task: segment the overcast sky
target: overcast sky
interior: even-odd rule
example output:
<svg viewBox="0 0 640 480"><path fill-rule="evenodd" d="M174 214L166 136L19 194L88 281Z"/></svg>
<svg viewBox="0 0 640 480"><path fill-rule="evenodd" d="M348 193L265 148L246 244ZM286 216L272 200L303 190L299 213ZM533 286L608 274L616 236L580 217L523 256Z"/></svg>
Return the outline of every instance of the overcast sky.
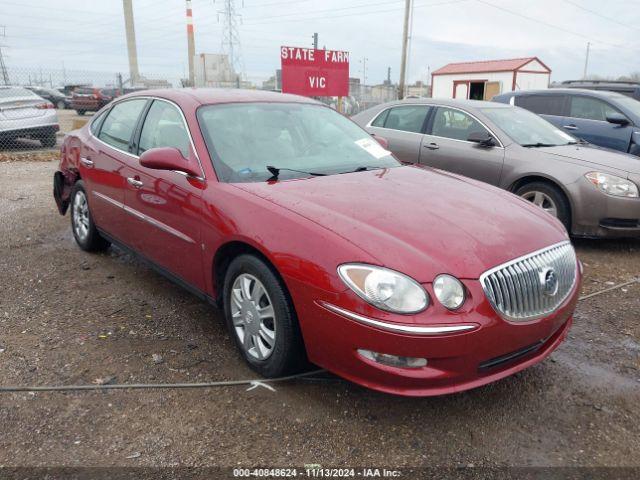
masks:
<svg viewBox="0 0 640 480"><path fill-rule="evenodd" d="M537 56L552 69L552 80L576 79L582 76L587 41L592 43L589 73L615 77L640 70L640 0L449 0L414 0L414 15L409 67L409 80L426 79L427 73L450 62ZM391 67L392 80L398 81L404 0L244 0L235 0L244 71L250 80L264 80L279 67L279 45L311 46L313 33L318 31L320 47L349 51L351 76L363 78L362 62L366 58L367 83L381 83L386 77L387 67ZM121 0L0 0L0 25L5 27L6 36L0 40L8 69L62 69L128 73L128 65ZM140 72L148 76L175 79L183 76L187 66L184 0L133 0ZM225 0L192 0L197 53L220 53L223 33L223 16L218 14L224 7Z"/></svg>

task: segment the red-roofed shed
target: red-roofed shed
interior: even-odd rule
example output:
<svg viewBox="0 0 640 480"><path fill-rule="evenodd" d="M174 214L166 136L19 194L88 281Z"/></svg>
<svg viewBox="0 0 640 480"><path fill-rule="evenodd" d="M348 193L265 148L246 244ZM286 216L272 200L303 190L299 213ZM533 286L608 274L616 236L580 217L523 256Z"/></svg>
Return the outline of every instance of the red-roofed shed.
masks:
<svg viewBox="0 0 640 480"><path fill-rule="evenodd" d="M452 63L432 72L432 94L434 98L460 98L464 99L489 100L494 96L500 93L517 90L538 89L549 88L551 70L537 57L525 57L512 59Z"/></svg>

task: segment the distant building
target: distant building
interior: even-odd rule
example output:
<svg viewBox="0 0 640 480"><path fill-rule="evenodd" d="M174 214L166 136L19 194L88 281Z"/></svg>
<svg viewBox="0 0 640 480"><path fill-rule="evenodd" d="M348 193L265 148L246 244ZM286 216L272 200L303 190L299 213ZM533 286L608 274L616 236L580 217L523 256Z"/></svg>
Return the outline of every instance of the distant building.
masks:
<svg viewBox="0 0 640 480"><path fill-rule="evenodd" d="M194 77L195 87L211 87L234 88L250 88L253 86L248 82L241 80L240 75L236 73L231 64L228 55L224 54L210 54L202 53L195 56L195 79Z"/></svg>
<svg viewBox="0 0 640 480"><path fill-rule="evenodd" d="M427 98L431 96L431 86L426 84L422 81L418 81L412 85L407 85L405 88L405 97L412 97Z"/></svg>
<svg viewBox="0 0 640 480"><path fill-rule="evenodd" d="M528 57L515 59L454 63L448 64L432 73L432 97L437 98L450 98L484 100L488 100L501 93L518 90L544 89L549 87L551 70L537 57Z"/></svg>

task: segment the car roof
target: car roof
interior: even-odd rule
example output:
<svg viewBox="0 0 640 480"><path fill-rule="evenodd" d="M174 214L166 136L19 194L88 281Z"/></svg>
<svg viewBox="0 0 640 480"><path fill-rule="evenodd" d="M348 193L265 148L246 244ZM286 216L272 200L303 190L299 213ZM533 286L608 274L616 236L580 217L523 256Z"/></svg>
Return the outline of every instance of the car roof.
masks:
<svg viewBox="0 0 640 480"><path fill-rule="evenodd" d="M241 89L205 88L179 88L177 89L158 89L138 91L128 94L121 98L130 98L140 96L151 96L163 98L177 102L184 100L194 101L202 105L211 104L230 103L253 102L294 103L311 103L322 105L321 103L309 98L301 96L268 91Z"/></svg>
<svg viewBox="0 0 640 480"><path fill-rule="evenodd" d="M452 99L422 98L409 98L407 99L394 101L383 104L387 106L409 104L423 104L471 108L469 109L478 108L512 108L510 105L493 102L474 100Z"/></svg>
<svg viewBox="0 0 640 480"><path fill-rule="evenodd" d="M617 97L625 97L622 93L605 90L574 88L548 88L550 89L534 90L528 90L513 92L508 92L499 96L519 96L531 94L541 95L542 94L579 94L598 97L603 96L616 98Z"/></svg>

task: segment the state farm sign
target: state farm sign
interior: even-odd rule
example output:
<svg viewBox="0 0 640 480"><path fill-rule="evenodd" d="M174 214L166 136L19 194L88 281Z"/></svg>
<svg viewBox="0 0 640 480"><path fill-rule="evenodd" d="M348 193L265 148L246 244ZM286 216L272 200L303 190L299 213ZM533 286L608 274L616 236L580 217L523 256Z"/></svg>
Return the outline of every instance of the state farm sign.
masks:
<svg viewBox="0 0 640 480"><path fill-rule="evenodd" d="M282 46L281 51L282 85L282 92L308 96L347 96L349 92L349 52L326 50L318 50L314 49Z"/></svg>

